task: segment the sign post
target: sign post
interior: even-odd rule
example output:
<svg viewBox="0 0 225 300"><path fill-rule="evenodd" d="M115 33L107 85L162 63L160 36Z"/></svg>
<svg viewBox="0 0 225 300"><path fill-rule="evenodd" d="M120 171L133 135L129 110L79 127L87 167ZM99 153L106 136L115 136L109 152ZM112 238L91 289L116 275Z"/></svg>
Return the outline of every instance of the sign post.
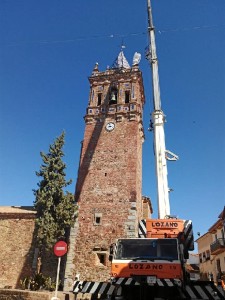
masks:
<svg viewBox="0 0 225 300"><path fill-rule="evenodd" d="M54 246L54 253L58 258L58 263L57 272L56 283L55 296L50 299L53 300L58 300L57 296L59 281L59 275L60 269L61 257L66 254L68 249L67 248L67 243L63 241L58 241Z"/></svg>

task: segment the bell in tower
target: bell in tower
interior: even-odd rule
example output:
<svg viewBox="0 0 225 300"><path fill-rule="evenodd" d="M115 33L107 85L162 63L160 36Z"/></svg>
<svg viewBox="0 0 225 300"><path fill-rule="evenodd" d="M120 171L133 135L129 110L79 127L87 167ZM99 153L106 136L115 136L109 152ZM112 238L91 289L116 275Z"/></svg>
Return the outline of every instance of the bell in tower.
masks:
<svg viewBox="0 0 225 300"><path fill-rule="evenodd" d="M97 63L89 79L90 85L89 101L84 119L86 124L82 146L75 194L75 198L79 208L78 223L76 229L74 252L74 275L79 274L81 280L104 281L110 279L110 269L109 252L110 246L119 238L138 237L138 223L143 214L142 199L142 144L144 139L142 119L144 100L144 91L142 77L137 61L131 67L121 50L112 67L104 71L100 71Z"/></svg>
<svg viewBox="0 0 225 300"><path fill-rule="evenodd" d="M110 98L109 105L116 104L117 102L117 91L114 87L114 89L111 89Z"/></svg>

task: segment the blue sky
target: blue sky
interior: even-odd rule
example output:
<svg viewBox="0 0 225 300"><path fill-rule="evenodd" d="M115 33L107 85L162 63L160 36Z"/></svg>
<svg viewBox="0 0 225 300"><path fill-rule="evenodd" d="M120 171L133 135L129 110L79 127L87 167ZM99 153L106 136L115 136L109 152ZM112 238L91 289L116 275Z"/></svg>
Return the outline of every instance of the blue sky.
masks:
<svg viewBox="0 0 225 300"><path fill-rule="evenodd" d="M152 198L154 217L157 217L155 174L152 133L147 130L152 109L151 76L150 68L145 56L145 49L148 43L146 0L116 0L112 1L100 0L46 0L19 0L0 0L0 135L1 139L0 154L0 205L32 205L34 198L32 190L37 188L38 179L35 174L41 165L40 151L48 152L48 147L64 129L66 133L65 160L67 167L67 178L73 178L73 183L68 190L74 193L80 150L80 143L83 139L84 125L83 118L88 101L89 89L88 77L97 61L102 71L112 64L119 52L122 41L126 46L125 55L131 64L134 51L139 51L142 55L140 67L143 72L146 100L144 115L144 123L146 139L143 150L143 194ZM215 222L225 203L225 134L225 0L152 0L154 24L156 28L156 38L160 77L162 108L168 119L165 127L167 148L180 156L179 161L168 163L169 185L174 191L170 195L171 213L185 219L193 219L194 231L204 233Z"/></svg>

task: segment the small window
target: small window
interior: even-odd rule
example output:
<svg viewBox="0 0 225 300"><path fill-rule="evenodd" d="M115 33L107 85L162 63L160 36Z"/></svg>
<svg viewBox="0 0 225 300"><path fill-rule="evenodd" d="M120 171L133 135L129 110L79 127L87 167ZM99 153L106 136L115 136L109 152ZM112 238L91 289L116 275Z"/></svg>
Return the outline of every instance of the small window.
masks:
<svg viewBox="0 0 225 300"><path fill-rule="evenodd" d="M95 213L94 216L94 225L101 225L102 221L102 214L100 213Z"/></svg>
<svg viewBox="0 0 225 300"><path fill-rule="evenodd" d="M96 217L95 222L96 224L100 224L101 222L101 218L100 217Z"/></svg>
<svg viewBox="0 0 225 300"><path fill-rule="evenodd" d="M103 90L103 86L99 86L98 89L100 91L102 91Z"/></svg>
<svg viewBox="0 0 225 300"><path fill-rule="evenodd" d="M95 246L93 250L94 255L95 253L94 263L95 265L100 267L105 266L107 266L107 262L108 262L107 258L109 254L108 255L108 251L104 248L106 247L96 246Z"/></svg>
<svg viewBox="0 0 225 300"><path fill-rule="evenodd" d="M206 260L206 255L204 251L203 253L203 257L202 255L203 258L203 262L207 261Z"/></svg>
<svg viewBox="0 0 225 300"><path fill-rule="evenodd" d="M132 100L134 97L134 86L132 86Z"/></svg>
<svg viewBox="0 0 225 300"><path fill-rule="evenodd" d="M221 264L220 259L216 259L216 265L217 271L220 275L221 273Z"/></svg>
<svg viewBox="0 0 225 300"><path fill-rule="evenodd" d="M96 253L98 258L98 264L106 265L106 253Z"/></svg>
<svg viewBox="0 0 225 300"><path fill-rule="evenodd" d="M125 91L125 103L129 103L130 101L130 91Z"/></svg>
<svg viewBox="0 0 225 300"><path fill-rule="evenodd" d="M98 101L97 106L101 105L102 101L102 93L98 93Z"/></svg>

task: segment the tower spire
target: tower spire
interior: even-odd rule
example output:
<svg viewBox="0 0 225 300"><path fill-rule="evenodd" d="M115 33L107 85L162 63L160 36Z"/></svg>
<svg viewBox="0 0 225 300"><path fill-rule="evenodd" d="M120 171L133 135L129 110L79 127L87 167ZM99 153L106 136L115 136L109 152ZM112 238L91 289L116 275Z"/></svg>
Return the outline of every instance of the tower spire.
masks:
<svg viewBox="0 0 225 300"><path fill-rule="evenodd" d="M122 68L129 69L130 67L130 66L124 54L123 49L125 49L125 46L122 40L121 49L117 57L113 63L112 68Z"/></svg>

